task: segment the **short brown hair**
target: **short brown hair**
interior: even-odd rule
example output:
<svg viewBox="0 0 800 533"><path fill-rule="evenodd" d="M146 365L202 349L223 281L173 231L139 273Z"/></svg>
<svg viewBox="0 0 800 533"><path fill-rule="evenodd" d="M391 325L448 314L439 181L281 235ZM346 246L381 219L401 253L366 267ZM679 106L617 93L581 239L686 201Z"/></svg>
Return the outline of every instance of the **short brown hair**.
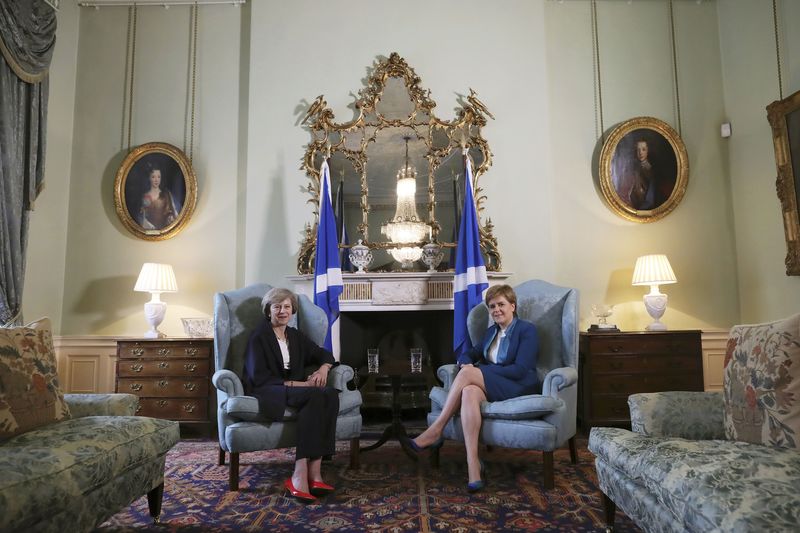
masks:
<svg viewBox="0 0 800 533"><path fill-rule="evenodd" d="M516 306L517 302L517 297L512 287L506 284L490 286L487 291L485 297L485 303L488 308L489 306L489 302L498 297L504 297L507 301L515 306L514 316L517 316Z"/></svg>
<svg viewBox="0 0 800 533"><path fill-rule="evenodd" d="M280 303L288 298L291 300L292 310L292 314L296 313L299 305L297 295L288 289L282 288L272 288L263 296L261 303L262 311L266 318L270 320L270 307L274 304Z"/></svg>

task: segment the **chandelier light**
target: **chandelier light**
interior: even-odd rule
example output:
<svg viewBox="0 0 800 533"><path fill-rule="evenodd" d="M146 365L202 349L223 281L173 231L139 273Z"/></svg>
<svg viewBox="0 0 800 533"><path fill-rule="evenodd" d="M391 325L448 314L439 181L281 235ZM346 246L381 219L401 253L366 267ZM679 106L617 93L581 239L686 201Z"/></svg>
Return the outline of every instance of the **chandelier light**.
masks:
<svg viewBox="0 0 800 533"><path fill-rule="evenodd" d="M398 171L396 188L397 200L395 216L389 221L383 224L381 230L382 234L392 242L401 245L387 250L396 261L400 262L403 269L409 269L422 255L422 247L412 245L430 238L431 227L426 223L421 221L417 214L415 201L417 172L415 168L409 165L408 146L409 136L404 136L406 145L404 166Z"/></svg>

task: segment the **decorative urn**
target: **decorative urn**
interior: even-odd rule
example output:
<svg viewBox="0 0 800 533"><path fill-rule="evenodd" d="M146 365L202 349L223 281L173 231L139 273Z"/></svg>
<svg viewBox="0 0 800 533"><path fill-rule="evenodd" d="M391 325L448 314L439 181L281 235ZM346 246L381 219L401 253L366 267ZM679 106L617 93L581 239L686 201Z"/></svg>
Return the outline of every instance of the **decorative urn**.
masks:
<svg viewBox="0 0 800 533"><path fill-rule="evenodd" d="M356 245L351 246L349 256L350 262L358 268L357 273L366 273L365 269L371 262L373 257L371 251L368 246L364 245L361 239L359 239Z"/></svg>
<svg viewBox="0 0 800 533"><path fill-rule="evenodd" d="M443 256L443 253L440 246L435 243L427 243L422 248L422 261L428 268L427 272L436 272L438 266L442 260Z"/></svg>

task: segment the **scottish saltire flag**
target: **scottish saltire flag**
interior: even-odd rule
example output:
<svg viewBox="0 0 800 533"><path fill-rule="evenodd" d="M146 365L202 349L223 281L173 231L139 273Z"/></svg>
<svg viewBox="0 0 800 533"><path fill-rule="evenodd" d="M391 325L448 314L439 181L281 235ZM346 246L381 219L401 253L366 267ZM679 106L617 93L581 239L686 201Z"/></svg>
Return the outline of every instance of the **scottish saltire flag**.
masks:
<svg viewBox="0 0 800 533"><path fill-rule="evenodd" d="M332 336L331 331L339 315L339 297L343 290L343 283L340 265L336 223L332 207L330 173L327 161L323 161L320 171L320 191L319 220L317 234L314 275L314 303L324 310L328 317L328 328L324 344L324 348L332 352Z"/></svg>
<svg viewBox="0 0 800 533"><path fill-rule="evenodd" d="M467 327L467 317L471 309L481 303L483 293L489 286L484 262L481 253L479 232L476 209L473 198L472 185L473 180L471 162L465 151L466 171L465 182L464 203L458 237L456 251L454 287L454 326L453 345L456 358L467 352L472 346Z"/></svg>

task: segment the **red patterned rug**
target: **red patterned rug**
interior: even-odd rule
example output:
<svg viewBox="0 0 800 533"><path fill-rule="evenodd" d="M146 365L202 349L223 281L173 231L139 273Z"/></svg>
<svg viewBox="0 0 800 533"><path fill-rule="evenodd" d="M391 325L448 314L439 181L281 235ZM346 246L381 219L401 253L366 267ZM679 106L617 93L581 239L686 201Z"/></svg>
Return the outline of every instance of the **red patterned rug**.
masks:
<svg viewBox="0 0 800 533"><path fill-rule="evenodd" d="M555 490L545 491L541 487L542 465L541 453L497 448L481 455L485 458L488 486L484 491L473 494L466 493L466 465L463 445L447 441L441 453L441 468L432 470L425 456L417 464L406 456L396 443L388 443L376 450L361 454L361 469L349 471L346 448L322 468L326 480L337 487L337 492L319 500L316 504L304 505L285 495L281 487L293 467L294 449L247 453L240 456L240 492L227 491L228 466L217 466L217 441L188 440L179 442L167 455L164 498L160 525L154 527L148 513L146 497L141 498L100 526L96 532L165 531L185 532L194 531L293 531L446 532L453 533L510 531L573 532L604 531L603 512L591 454L585 449L585 440L579 443L579 463L572 466L567 449L555 453ZM626 516L617 512L615 532L639 531Z"/></svg>

